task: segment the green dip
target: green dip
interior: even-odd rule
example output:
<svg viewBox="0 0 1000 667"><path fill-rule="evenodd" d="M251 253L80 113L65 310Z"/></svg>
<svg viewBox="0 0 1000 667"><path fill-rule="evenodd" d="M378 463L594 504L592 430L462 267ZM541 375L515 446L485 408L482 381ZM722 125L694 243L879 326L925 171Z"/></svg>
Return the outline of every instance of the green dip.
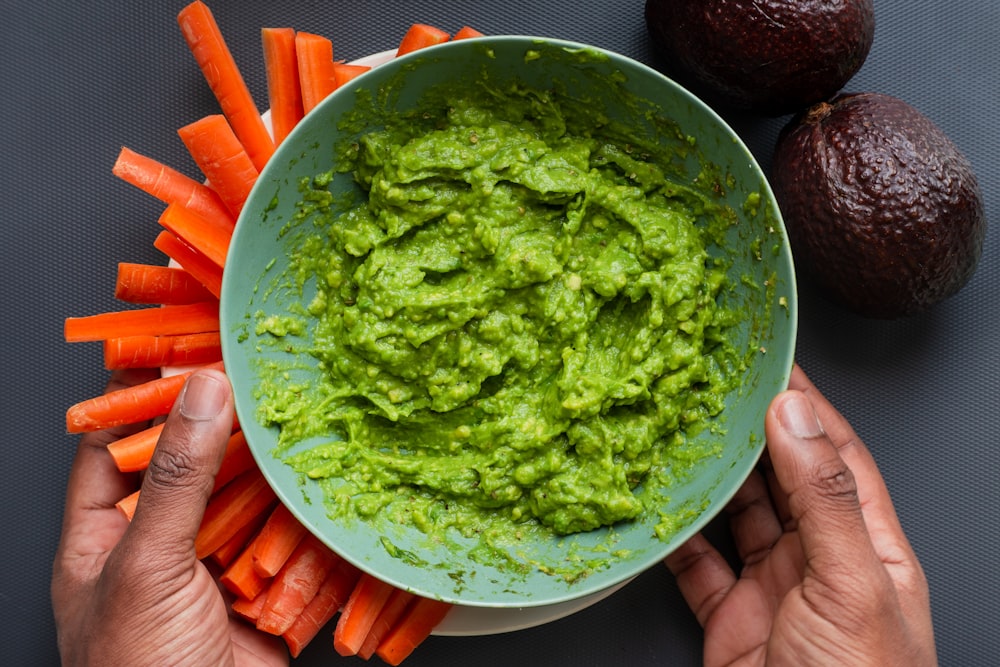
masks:
<svg viewBox="0 0 1000 667"><path fill-rule="evenodd" d="M340 150L338 173L352 172L362 195L346 207L326 189L336 173L321 174L303 184L298 223L311 231L299 240L286 277L300 286L315 283L317 294L311 302L287 306L287 316L258 316L256 333L319 364L321 379L307 386L290 381L288 369L275 366L261 372L259 420L280 430L278 456L305 477L323 482L330 515L415 526L432 536L454 528L464 535L520 535L527 530L565 535L630 521L656 509L662 497L642 495L643 481L675 479L713 450L685 450L686 439L721 411L742 357L726 341L737 317L717 305L727 269L708 248L736 218L712 192L716 182L686 183L671 175L671 156L690 149L688 138L678 136L674 147L639 148L600 118L589 118L586 105L518 86L499 90L483 84L470 93L386 119L387 126Z"/></svg>

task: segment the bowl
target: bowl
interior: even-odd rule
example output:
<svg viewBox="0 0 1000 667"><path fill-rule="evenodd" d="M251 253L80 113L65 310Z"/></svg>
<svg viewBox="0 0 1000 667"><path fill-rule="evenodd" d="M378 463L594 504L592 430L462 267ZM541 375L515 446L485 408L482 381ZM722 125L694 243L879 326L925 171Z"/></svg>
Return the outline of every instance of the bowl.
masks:
<svg viewBox="0 0 1000 667"><path fill-rule="evenodd" d="M782 219L761 168L736 134L703 102L663 75L631 59L585 44L528 36L497 36L446 43L390 60L335 91L300 122L262 171L240 215L227 258L221 305L224 362L234 387L236 410L253 454L281 501L321 540L359 568L398 587L465 606L517 608L562 604L613 589L655 564L717 516L754 467L764 446L763 419L772 397L786 386L792 365L796 327L796 295L792 262ZM666 173L687 207L682 216L706 245L696 263L714 275L706 302L688 308L693 322L704 312L710 352L693 366L722 382L716 396L704 390L708 382L693 371L692 386L676 392L677 403L688 402L675 429L657 441L657 454L635 464L624 441L609 460L628 466L637 505L591 529L589 504L570 500L548 517L555 530L519 509L482 510L483 524L451 519L456 500L435 500L414 481L421 473L406 473L399 488L364 488L373 479L411 464L419 444L396 446L395 435L410 437L396 419L406 418L409 392L403 384L389 400L368 397L380 416L362 428L383 434L383 448L353 450L345 433L332 428L326 415L357 414L358 399L348 409L324 381L330 368L355 368L358 386L376 385L365 377L399 379L339 351L343 342L323 327L358 316L353 295L332 320L323 320L330 298L319 295L319 281L344 282L325 275L334 262L325 245L335 236L363 257L371 245L365 234L333 230L331 221L365 203L367 196L347 167L363 145L379 156L382 144L362 137L387 127L432 127L451 109L478 98L500 107L513 94L521 105L546 107L538 115L617 145L601 159L616 163L623 193L653 174ZM457 445L453 456L440 456L445 482L470 476L478 494L489 479ZM438 421L470 406L475 391L413 410ZM644 303L641 281L615 283L617 273L600 286L590 273L586 289L632 294L630 303ZM612 401L602 384L597 391L626 415L644 399L624 383ZM644 251L672 257L677 248L650 230L641 238ZM585 377L560 408L589 415ZM642 344L625 329L612 329L605 343L629 352ZM664 360L656 373L660 387L688 366ZM507 330L490 350L514 346L517 339ZM566 270L557 276L579 292L580 277ZM412 267L398 262L390 271L412 280ZM538 462L518 471L528 488ZM447 194L428 186L424 199L433 203ZM355 476L352 466L362 459L376 462ZM446 320L464 306L434 311ZM448 266L435 280L451 280L455 266ZM658 357L633 354L636 367ZM555 386L537 378L528 383L536 389ZM539 491L533 498L544 505L552 493ZM455 439L469 438L469 429L454 428ZM606 218L588 218L589 229L600 227ZM514 402L508 422L526 406ZM490 498L502 497L510 485L491 491ZM413 233L404 226L390 233L400 237ZM575 207L568 196L559 215ZM405 363L389 371L409 374ZM544 262L524 271L545 271ZM539 187L559 191L558 182ZM490 141L489 133L468 140Z"/></svg>

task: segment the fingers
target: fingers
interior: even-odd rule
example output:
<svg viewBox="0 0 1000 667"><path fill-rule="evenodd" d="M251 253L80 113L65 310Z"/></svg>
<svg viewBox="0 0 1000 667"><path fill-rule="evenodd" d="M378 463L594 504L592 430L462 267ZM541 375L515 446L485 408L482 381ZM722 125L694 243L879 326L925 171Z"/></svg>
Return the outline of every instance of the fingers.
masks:
<svg viewBox="0 0 1000 667"><path fill-rule="evenodd" d="M216 371L198 371L188 380L169 416L144 478L139 501L127 538L142 541L143 549L153 553L194 555L193 545L232 426L232 396L226 375Z"/></svg>
<svg viewBox="0 0 1000 667"><path fill-rule="evenodd" d="M776 513L765 479L760 473L754 472L739 489L727 506L726 511L730 517L730 526L736 548L743 565L752 565L765 557L783 534L783 526Z"/></svg>
<svg viewBox="0 0 1000 667"><path fill-rule="evenodd" d="M673 574L684 599L695 615L699 623L704 627L715 610L736 583L736 577L729 565L719 552L699 533L690 539L666 557L664 562Z"/></svg>

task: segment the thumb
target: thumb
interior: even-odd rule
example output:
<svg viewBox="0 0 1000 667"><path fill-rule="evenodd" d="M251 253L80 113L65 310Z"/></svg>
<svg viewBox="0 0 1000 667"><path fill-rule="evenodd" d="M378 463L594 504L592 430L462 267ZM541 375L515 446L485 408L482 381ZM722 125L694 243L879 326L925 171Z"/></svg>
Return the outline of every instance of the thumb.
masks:
<svg viewBox="0 0 1000 667"><path fill-rule="evenodd" d="M782 393L773 401L766 420L767 447L777 482L788 499L788 511L797 528L807 566L820 578L846 570L856 575L858 568L879 564L862 512L855 476L822 426L815 410L805 393L793 390ZM827 584L836 585L836 581L851 581L853 576L841 579L835 576Z"/></svg>
<svg viewBox="0 0 1000 667"><path fill-rule="evenodd" d="M193 553L193 546L232 427L232 396L227 377L219 371L201 370L192 375L184 386L167 420L145 475L134 518L129 528L129 537L143 544L143 550L164 555Z"/></svg>

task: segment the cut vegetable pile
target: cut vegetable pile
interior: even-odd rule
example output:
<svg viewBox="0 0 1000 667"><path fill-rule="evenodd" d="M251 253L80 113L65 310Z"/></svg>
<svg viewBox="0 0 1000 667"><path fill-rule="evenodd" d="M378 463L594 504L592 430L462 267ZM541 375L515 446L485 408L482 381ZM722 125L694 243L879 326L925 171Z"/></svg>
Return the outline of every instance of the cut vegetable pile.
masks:
<svg viewBox="0 0 1000 667"><path fill-rule="evenodd" d="M112 168L113 174L167 204L158 221L162 228L153 244L177 266L148 265L124 262L118 265L115 297L130 305L123 310L65 319L66 342L102 342L107 369L177 366L222 368L219 317L222 275L235 221L258 175L278 145L310 109L339 86L370 68L334 61L330 39L285 27L261 29L271 115L270 133L209 8L199 0L184 7L177 16L182 33L222 110L178 129L179 135L206 180L200 181L124 147ZM359 570L326 547L281 504L256 465L236 420L195 545L198 558L211 560L222 568L221 584L234 595L232 610L261 630L282 637L294 657L339 613L331 641L340 655L377 656L396 666L424 640L450 609L449 604L396 589ZM82 401L66 411L67 431L77 433L148 421L167 415L192 370ZM160 423L107 446L121 472L143 471L148 465L162 428ZM468 26L453 35L427 24L413 24L400 41L396 55L452 40L482 35ZM117 503L122 513L131 520L140 493L136 492Z"/></svg>

